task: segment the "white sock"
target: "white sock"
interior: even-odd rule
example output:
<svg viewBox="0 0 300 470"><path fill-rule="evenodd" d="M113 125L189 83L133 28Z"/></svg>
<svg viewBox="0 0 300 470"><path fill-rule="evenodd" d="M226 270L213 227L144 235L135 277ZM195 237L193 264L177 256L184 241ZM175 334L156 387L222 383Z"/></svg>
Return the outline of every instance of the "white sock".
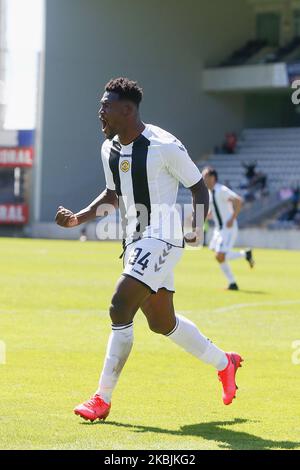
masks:
<svg viewBox="0 0 300 470"><path fill-rule="evenodd" d="M219 263L220 267L229 283L230 284L235 283L235 279L232 272L230 267L228 263L226 262L222 262L224 263Z"/></svg>
<svg viewBox="0 0 300 470"><path fill-rule="evenodd" d="M107 403L110 403L112 394L122 370L126 362L132 348L133 342L133 323L125 325L112 325L112 332L109 338L103 368L99 382L99 387L96 393Z"/></svg>
<svg viewBox="0 0 300 470"><path fill-rule="evenodd" d="M204 362L212 365L219 370L225 369L228 363L228 360L225 352L216 347L207 337L203 336L195 324L186 318L176 314L176 326L170 333L166 335L168 337L174 342L193 355Z"/></svg>
<svg viewBox="0 0 300 470"><path fill-rule="evenodd" d="M242 251L229 251L226 255L225 260L226 258L226 261L239 259L240 258L245 258L245 251L241 250Z"/></svg>

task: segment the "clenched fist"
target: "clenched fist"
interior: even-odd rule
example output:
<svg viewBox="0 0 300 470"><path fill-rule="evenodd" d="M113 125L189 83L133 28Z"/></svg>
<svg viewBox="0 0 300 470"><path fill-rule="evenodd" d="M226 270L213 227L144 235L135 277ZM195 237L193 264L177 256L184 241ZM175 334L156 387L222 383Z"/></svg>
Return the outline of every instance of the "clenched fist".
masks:
<svg viewBox="0 0 300 470"><path fill-rule="evenodd" d="M58 225L66 228L70 228L78 225L78 219L76 215L71 211L67 209L62 206L59 206L56 214L55 221Z"/></svg>

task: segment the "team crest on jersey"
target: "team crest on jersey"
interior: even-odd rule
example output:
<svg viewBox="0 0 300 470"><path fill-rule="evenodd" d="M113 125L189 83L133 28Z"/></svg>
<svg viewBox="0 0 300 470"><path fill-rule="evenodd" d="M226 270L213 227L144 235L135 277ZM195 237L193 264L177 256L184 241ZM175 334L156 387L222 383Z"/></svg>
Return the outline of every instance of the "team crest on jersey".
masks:
<svg viewBox="0 0 300 470"><path fill-rule="evenodd" d="M127 172L128 172L130 168L130 164L128 160L123 160L120 165L121 170L126 173Z"/></svg>

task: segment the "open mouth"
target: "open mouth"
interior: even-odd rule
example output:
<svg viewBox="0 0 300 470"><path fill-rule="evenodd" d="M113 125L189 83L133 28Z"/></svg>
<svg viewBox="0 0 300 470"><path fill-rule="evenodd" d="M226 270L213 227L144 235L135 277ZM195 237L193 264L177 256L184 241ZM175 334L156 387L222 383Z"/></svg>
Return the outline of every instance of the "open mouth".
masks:
<svg viewBox="0 0 300 470"><path fill-rule="evenodd" d="M102 126L102 130L104 133L107 127L107 121L105 119L101 118Z"/></svg>
<svg viewBox="0 0 300 470"><path fill-rule="evenodd" d="M107 120L102 117L100 120L102 124L102 131L105 135L106 138L111 139L116 135L116 133L112 131L112 129L107 121Z"/></svg>

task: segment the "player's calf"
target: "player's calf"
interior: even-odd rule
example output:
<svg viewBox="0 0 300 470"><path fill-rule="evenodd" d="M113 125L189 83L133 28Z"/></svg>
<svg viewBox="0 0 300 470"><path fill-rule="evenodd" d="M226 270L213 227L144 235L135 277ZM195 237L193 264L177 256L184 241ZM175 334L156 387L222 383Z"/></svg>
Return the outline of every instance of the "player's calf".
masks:
<svg viewBox="0 0 300 470"><path fill-rule="evenodd" d="M173 302L173 293L163 288L159 289L157 293L152 295L145 301L141 307L142 310L147 319L148 324L151 331L158 334L165 335L169 334L176 326L176 319L174 307Z"/></svg>

